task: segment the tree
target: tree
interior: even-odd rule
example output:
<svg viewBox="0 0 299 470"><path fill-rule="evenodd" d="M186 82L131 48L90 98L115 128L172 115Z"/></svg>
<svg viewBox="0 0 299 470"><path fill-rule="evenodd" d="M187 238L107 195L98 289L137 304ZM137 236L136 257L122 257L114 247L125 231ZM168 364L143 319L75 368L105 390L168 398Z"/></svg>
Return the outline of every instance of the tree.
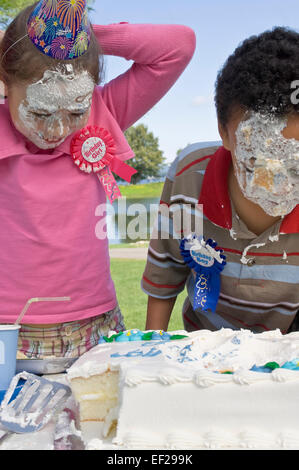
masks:
<svg viewBox="0 0 299 470"><path fill-rule="evenodd" d="M142 124L130 128L124 133L130 146L135 153L135 157L126 163L130 164L139 172L132 176L132 183L135 184L141 180L149 176L158 177L163 166L165 159L162 152L159 148L158 138L154 137L153 133L148 131L148 127Z"/></svg>
<svg viewBox="0 0 299 470"><path fill-rule="evenodd" d="M27 7L28 6L33 3L32 0L1 0L0 17L0 27L5 28L10 22L22 9Z"/></svg>
<svg viewBox="0 0 299 470"><path fill-rule="evenodd" d="M35 3L34 0L1 0L0 15L0 28L5 29L14 17L23 9L30 5ZM92 6L96 0L88 0L88 5L89 3L88 9L93 10Z"/></svg>

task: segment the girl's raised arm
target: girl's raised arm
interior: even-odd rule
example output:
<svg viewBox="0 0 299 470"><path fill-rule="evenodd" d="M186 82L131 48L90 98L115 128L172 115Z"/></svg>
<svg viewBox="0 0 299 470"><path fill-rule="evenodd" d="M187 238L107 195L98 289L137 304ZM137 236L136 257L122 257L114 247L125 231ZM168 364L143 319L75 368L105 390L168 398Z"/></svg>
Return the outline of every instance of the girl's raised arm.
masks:
<svg viewBox="0 0 299 470"><path fill-rule="evenodd" d="M180 25L155 25L149 24L133 25L125 23L104 26L94 26L94 30L104 54L118 56L135 62L128 71L114 79L104 86L102 90L102 96L107 106L118 122L122 130L126 130L138 120L162 98L172 86L182 73L190 61L194 53L196 40L194 31L188 27Z"/></svg>

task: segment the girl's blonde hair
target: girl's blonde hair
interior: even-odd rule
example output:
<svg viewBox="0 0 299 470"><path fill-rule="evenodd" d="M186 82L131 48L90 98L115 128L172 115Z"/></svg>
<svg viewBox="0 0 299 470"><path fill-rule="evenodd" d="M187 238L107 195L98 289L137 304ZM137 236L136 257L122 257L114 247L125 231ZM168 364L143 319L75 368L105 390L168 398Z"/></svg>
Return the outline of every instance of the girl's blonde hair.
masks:
<svg viewBox="0 0 299 470"><path fill-rule="evenodd" d="M72 64L74 71L78 71L87 70L93 78L95 83L99 85L103 69L103 57L101 53L99 44L92 29L90 44L88 50L81 56L75 59L69 60L59 60L49 57L38 50L32 43L27 34L27 25L28 19L38 2L19 12L19 15L11 22L6 31L0 46L0 78L8 87L21 82L26 83L31 81L40 79L46 70L55 67L59 64Z"/></svg>

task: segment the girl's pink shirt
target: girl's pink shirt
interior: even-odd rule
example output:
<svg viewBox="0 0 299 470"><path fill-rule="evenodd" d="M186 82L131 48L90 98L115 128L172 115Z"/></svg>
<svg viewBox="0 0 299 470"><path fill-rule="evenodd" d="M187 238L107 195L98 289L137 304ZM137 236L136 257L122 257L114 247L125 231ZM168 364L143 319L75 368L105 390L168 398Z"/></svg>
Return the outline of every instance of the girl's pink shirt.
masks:
<svg viewBox="0 0 299 470"><path fill-rule="evenodd" d="M31 304L22 323L62 323L87 318L107 312L117 305L116 293L110 272L108 238L100 239L96 235L105 224L105 192L95 174L85 174L74 164L70 154L71 135L66 141L53 151L40 150L20 134L11 123L7 101L0 109L0 218L1 222L0 241L0 323L13 323L28 300L34 297L71 297L70 302L41 302ZM91 113L88 124L106 128L114 138L118 157L124 161L135 156L122 133L140 118L163 97L179 77L193 56L195 45L195 34L190 28L179 25L133 25L123 23L107 26L93 26L104 54L119 56L134 62L129 70L102 87L97 86L94 91Z"/></svg>

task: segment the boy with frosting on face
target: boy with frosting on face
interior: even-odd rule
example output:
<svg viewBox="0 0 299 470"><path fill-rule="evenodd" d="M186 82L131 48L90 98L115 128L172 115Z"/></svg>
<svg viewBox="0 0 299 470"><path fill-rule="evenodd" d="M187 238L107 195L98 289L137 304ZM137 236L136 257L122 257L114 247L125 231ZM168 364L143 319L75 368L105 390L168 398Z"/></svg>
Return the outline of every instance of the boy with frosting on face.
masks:
<svg viewBox="0 0 299 470"><path fill-rule="evenodd" d="M188 296L183 307L183 320L186 331L202 329L217 330L222 328L247 329L257 332L279 329L284 333L299 329L296 317L299 306L299 107L294 85L299 78L299 34L286 28L277 28L245 40L228 59L217 77L215 100L222 145L216 142L197 143L189 146L180 153L169 170L162 194L157 229L150 243L147 263L142 281L142 288L149 296L146 328L166 330L178 294L187 287ZM205 284L198 282L203 269L191 250L182 252L182 240L196 237L202 245L197 242L197 253L208 260L206 248L219 250L223 257L219 279L220 285L217 295L209 284L213 276L205 267ZM191 215L192 237L179 231L174 220L174 213L186 211L187 206ZM212 289L216 306L213 310L204 306ZM196 218L202 220L202 233L195 233ZM169 216L168 232L165 228L165 209ZM205 298L201 292L208 292Z"/></svg>

